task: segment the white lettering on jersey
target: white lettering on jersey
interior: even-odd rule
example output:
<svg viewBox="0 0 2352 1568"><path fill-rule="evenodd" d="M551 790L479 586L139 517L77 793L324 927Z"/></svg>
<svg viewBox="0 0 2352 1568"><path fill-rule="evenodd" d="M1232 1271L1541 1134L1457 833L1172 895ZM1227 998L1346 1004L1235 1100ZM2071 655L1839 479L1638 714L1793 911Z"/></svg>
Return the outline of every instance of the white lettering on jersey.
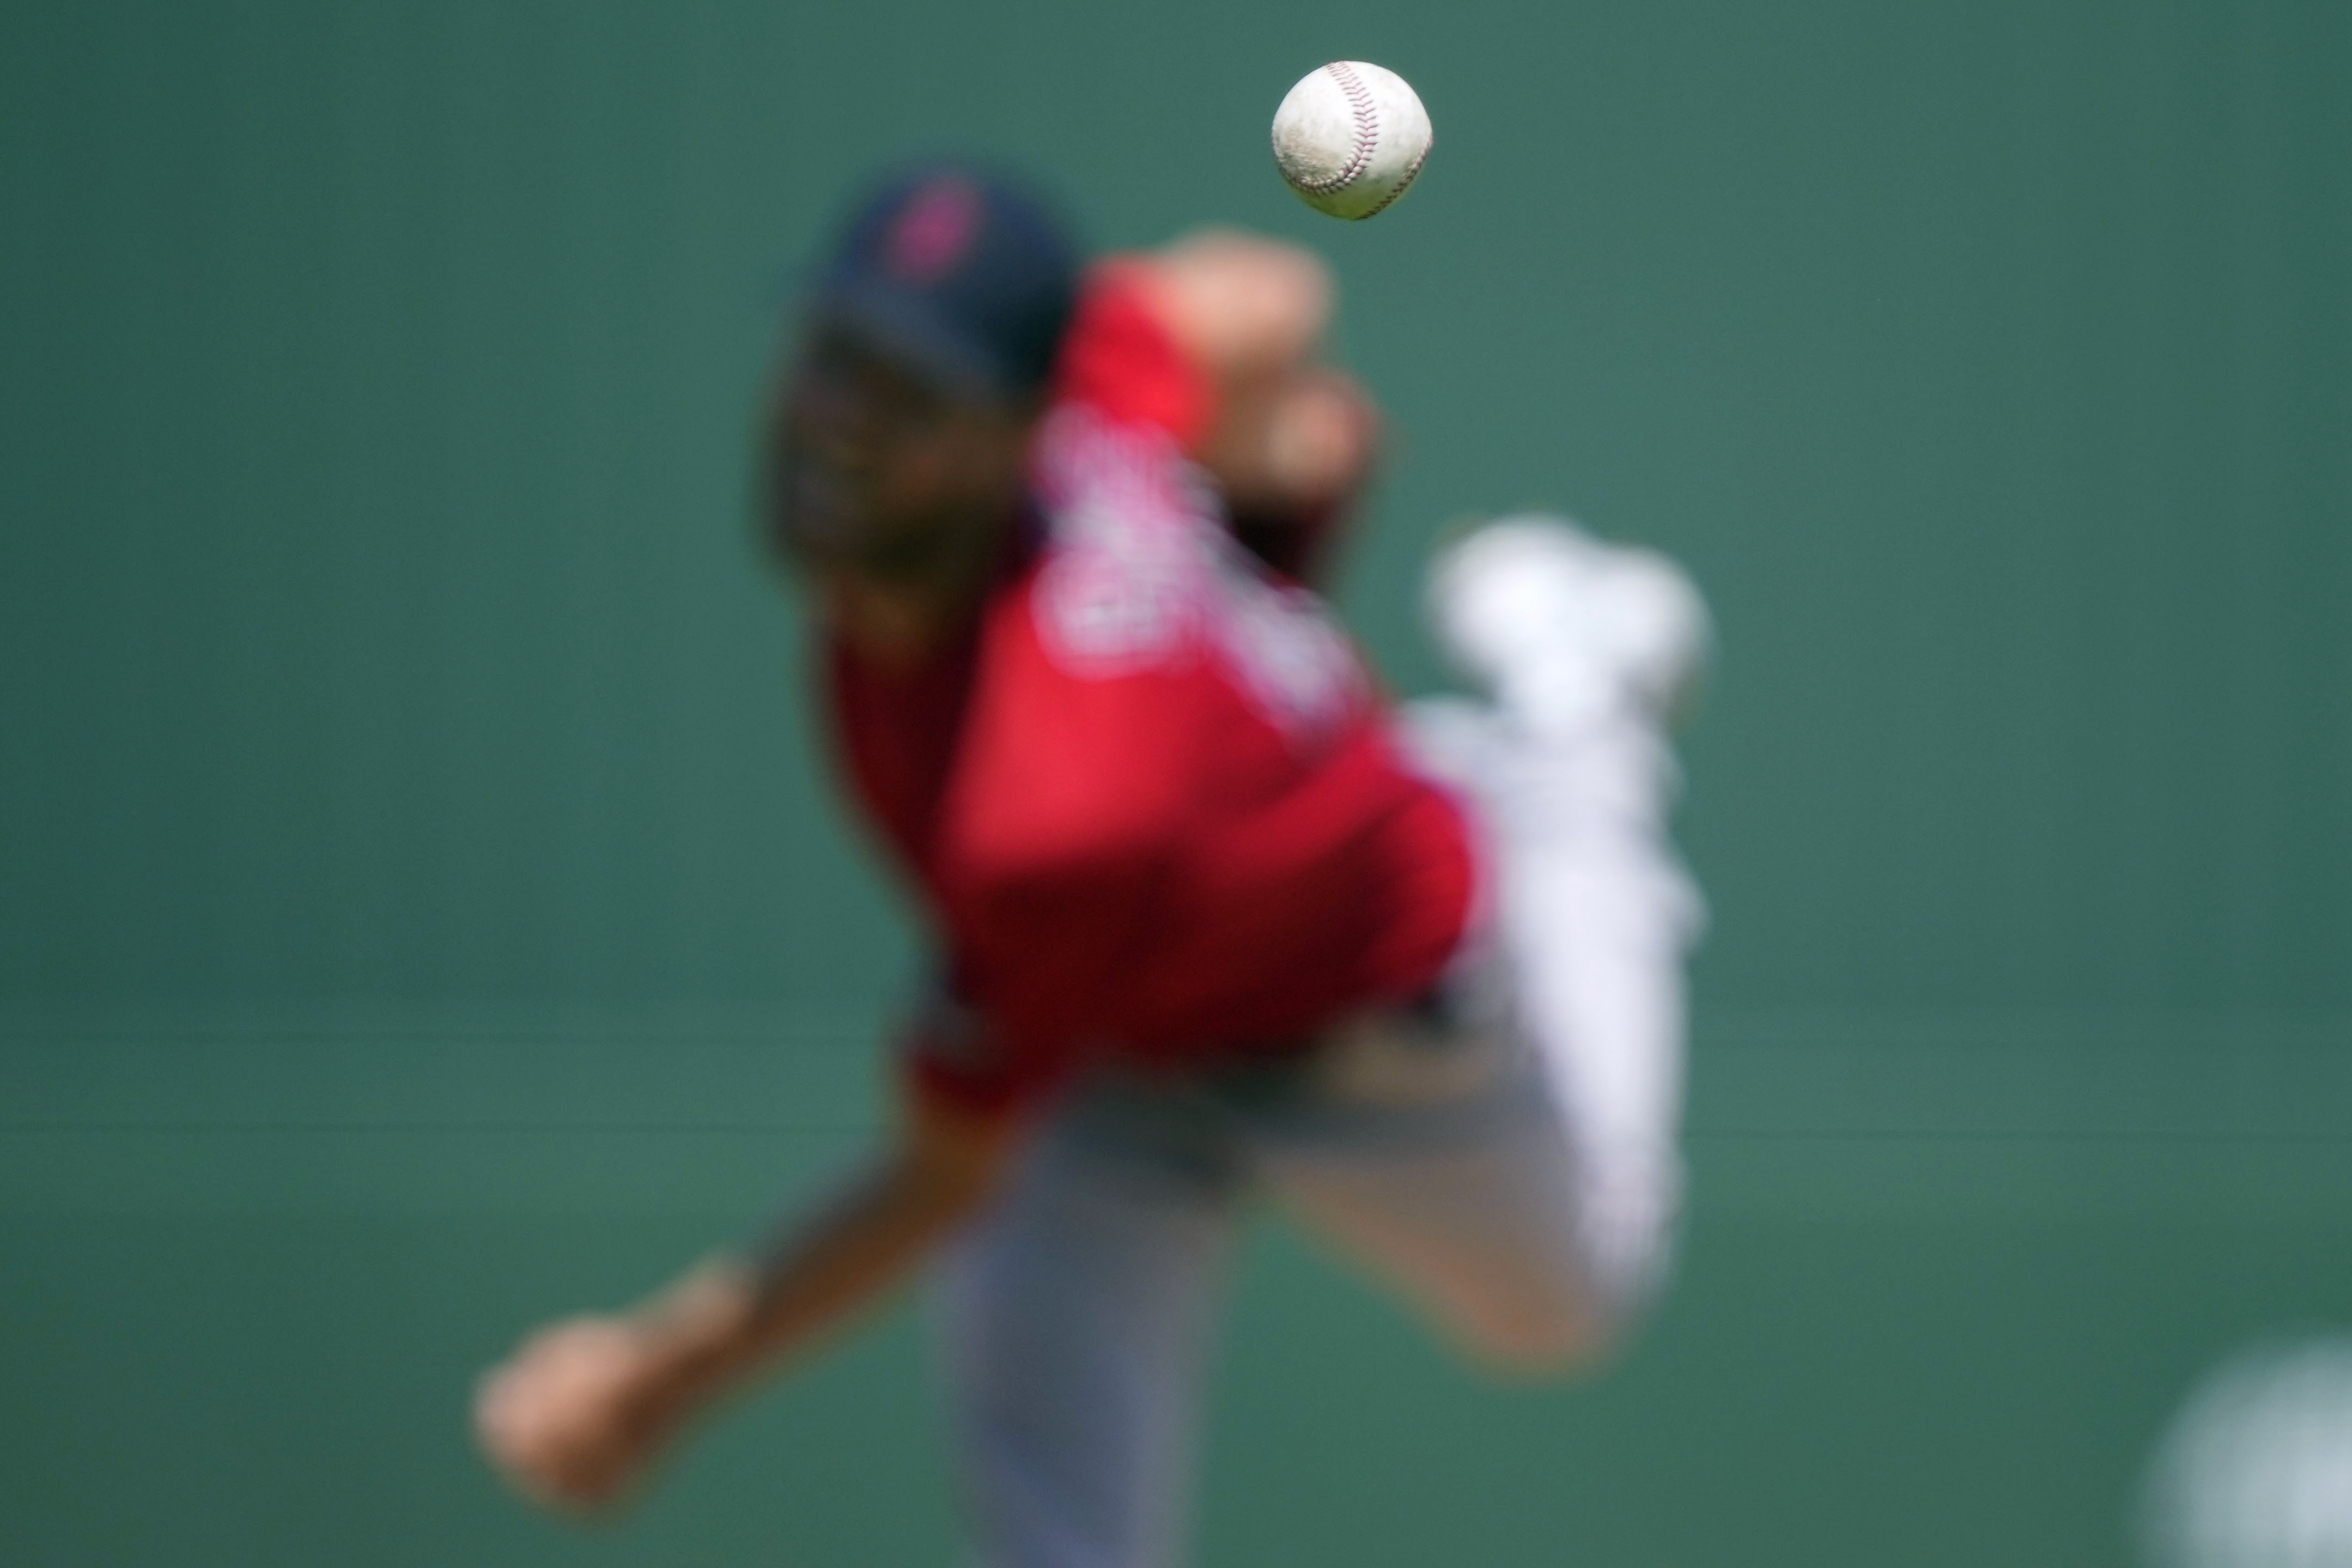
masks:
<svg viewBox="0 0 2352 1568"><path fill-rule="evenodd" d="M1355 651L1317 595L1271 581L1234 542L1223 541L1233 560L1224 578L1223 604L1214 625L1227 658L1261 706L1286 730L1327 730L1344 715L1363 687Z"/></svg>
<svg viewBox="0 0 2352 1568"><path fill-rule="evenodd" d="M1325 731L1344 717L1363 692L1363 674L1351 645L1315 594L1276 583L1233 539L1202 478L1159 431L1116 426L1073 407L1051 415L1036 444L1035 476L1053 537L1036 590L1035 610L1048 650L1067 668L1097 678L1133 672L1197 650L1216 658L1266 717L1292 733Z"/></svg>
<svg viewBox="0 0 2352 1568"><path fill-rule="evenodd" d="M1185 640L1204 601L1201 552L1195 537L1202 507L1180 458L1156 433L1114 427L1080 410L1064 409L1050 417L1037 445L1036 477L1052 531L1050 557L1037 587L1041 625L1055 652L1074 668L1102 677L1150 666L1171 653Z"/></svg>

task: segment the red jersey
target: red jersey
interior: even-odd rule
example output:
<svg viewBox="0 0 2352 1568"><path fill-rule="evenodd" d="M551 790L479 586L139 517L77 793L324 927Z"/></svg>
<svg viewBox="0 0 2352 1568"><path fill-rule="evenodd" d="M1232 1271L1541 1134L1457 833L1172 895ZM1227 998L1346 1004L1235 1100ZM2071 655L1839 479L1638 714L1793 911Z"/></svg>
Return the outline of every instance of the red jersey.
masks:
<svg viewBox="0 0 2352 1568"><path fill-rule="evenodd" d="M964 637L913 670L877 668L836 638L828 660L839 737L856 796L919 885L946 954L943 997L918 1026L908 1047L918 1086L973 1110L1033 1104L1076 1072L1105 1062L1168 1071L1295 1048L1350 1009L1417 996L1433 984L1462 936L1474 881L1465 826L1450 799L1406 768L1391 746L1383 707L1354 649L1315 595L1277 580L1231 539L1202 479L1182 458L1167 411L1205 409L1206 393L1145 321L1120 317L1135 342L1100 355L1110 395L1069 392L1044 422L1033 453L1034 524ZM1102 347L1082 309L1072 362Z"/></svg>

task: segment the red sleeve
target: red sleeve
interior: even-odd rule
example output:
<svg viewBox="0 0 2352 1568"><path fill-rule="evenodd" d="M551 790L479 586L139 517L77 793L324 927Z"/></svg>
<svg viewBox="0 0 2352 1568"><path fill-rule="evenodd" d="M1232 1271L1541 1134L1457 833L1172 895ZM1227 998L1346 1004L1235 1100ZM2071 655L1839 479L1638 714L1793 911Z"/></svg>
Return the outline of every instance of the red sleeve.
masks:
<svg viewBox="0 0 2352 1568"><path fill-rule="evenodd" d="M1152 297L1148 261L1129 256L1100 262L1087 276L1057 363L1051 401L1087 407L1117 425L1152 427L1167 433L1181 450L1196 455L1219 413L1213 380L1191 360L1164 324ZM1340 492L1318 501L1278 510L1238 507L1228 526L1237 540L1279 574L1297 584L1320 584L1370 479L1369 469ZM1380 445L1380 418L1370 404L1359 398L1358 416L1365 426L1368 449Z"/></svg>
<svg viewBox="0 0 2352 1568"><path fill-rule="evenodd" d="M1116 258L1097 265L1087 276L1057 362L1052 401L1086 405L1116 424L1149 426L1166 432L1182 449L1191 450L1208 435L1215 411L1215 394L1210 379L1191 361L1164 325L1152 300L1145 261Z"/></svg>

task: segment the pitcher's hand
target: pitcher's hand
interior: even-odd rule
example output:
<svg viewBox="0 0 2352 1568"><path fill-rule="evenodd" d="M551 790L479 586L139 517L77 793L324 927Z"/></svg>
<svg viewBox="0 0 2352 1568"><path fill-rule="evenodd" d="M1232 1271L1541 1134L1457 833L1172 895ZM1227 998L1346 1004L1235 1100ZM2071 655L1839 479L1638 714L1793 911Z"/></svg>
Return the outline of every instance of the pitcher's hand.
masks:
<svg viewBox="0 0 2352 1568"><path fill-rule="evenodd" d="M540 1503L574 1512L588 1512L611 1503L642 1472L676 1424L678 1402L665 1386L663 1360L639 1321L625 1317L581 1317L551 1325L529 1338L509 1361L485 1373L477 1389L474 1415L478 1441L494 1464L518 1489Z"/></svg>

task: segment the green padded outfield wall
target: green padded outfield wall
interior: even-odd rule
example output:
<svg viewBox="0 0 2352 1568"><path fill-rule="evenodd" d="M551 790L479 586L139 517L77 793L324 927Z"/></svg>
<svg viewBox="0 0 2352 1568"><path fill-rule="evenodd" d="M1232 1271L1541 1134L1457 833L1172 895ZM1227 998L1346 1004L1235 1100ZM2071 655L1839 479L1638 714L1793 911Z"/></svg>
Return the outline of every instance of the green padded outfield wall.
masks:
<svg viewBox="0 0 2352 1568"><path fill-rule="evenodd" d="M2352 1321L2352 8L2257 0L1639 0L1580 5L540 3L21 0L0 8L0 1559L14 1564L944 1563L950 1526L916 1312L898 1311L803 1381L726 1419L625 1526L583 1536L508 1503L466 1451L466 1381L533 1317L625 1297L837 1166L877 1118L873 1038L915 959L896 900L837 815L809 729L798 612L750 546L747 431L800 270L863 171L906 151L982 149L1034 171L1102 248L1229 220L1314 243L1343 281L1343 353L1394 415L1395 460L1346 582L1346 607L1398 686L1435 685L1411 604L1420 551L1450 515L1542 503L1681 556L1717 613L1721 658L1687 742L1683 837L1716 912L1697 968L1689 1255L1673 1300L1625 1361L1582 1390L1496 1389L1463 1376L1393 1311L1278 1226L1253 1242L1219 1375L1200 1545L1208 1564L2080 1565L2137 1563L2148 1456L2200 1374L2244 1343ZM1423 91L1438 145L1411 199L1369 226L1317 218L1272 174L1264 130L1291 80L1341 56L1390 64Z"/></svg>

